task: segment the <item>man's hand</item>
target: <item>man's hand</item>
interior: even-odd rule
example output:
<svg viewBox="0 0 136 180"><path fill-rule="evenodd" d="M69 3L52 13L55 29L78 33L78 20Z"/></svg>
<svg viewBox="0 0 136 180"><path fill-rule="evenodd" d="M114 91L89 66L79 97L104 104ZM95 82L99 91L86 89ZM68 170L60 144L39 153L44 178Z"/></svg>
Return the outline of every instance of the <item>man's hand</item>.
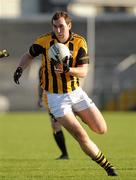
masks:
<svg viewBox="0 0 136 180"><path fill-rule="evenodd" d="M63 73L65 73L69 72L70 68L69 67L69 59L67 55L63 62Z"/></svg>
<svg viewBox="0 0 136 180"><path fill-rule="evenodd" d="M59 73L65 73L69 72L70 69L69 64L69 60L67 56L66 55L65 61L64 59L63 63L58 63L55 67L55 71Z"/></svg>
<svg viewBox="0 0 136 180"><path fill-rule="evenodd" d="M63 64L63 73L65 73L69 72L70 68L68 64L64 63Z"/></svg>
<svg viewBox="0 0 136 180"><path fill-rule="evenodd" d="M14 75L14 81L16 84L20 84L19 79L21 76L23 71L21 67L18 67L15 72Z"/></svg>

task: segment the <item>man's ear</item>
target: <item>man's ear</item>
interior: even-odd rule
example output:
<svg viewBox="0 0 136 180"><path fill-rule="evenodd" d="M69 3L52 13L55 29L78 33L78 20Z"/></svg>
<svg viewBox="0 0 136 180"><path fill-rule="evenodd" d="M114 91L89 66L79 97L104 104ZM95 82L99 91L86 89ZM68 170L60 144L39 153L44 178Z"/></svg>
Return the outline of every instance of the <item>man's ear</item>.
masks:
<svg viewBox="0 0 136 180"><path fill-rule="evenodd" d="M68 24L69 30L72 28L72 24L70 23Z"/></svg>

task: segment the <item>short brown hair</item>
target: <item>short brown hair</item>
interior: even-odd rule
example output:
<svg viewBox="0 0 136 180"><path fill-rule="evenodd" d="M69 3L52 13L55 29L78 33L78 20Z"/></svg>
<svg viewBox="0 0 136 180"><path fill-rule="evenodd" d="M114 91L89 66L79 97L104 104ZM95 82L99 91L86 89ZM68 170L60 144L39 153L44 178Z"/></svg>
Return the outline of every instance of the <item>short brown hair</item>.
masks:
<svg viewBox="0 0 136 180"><path fill-rule="evenodd" d="M53 25L53 20L57 20L62 17L64 18L67 24L71 24L70 23L72 24L72 20L70 16L69 16L67 12L63 11L57 11L53 16L51 21Z"/></svg>

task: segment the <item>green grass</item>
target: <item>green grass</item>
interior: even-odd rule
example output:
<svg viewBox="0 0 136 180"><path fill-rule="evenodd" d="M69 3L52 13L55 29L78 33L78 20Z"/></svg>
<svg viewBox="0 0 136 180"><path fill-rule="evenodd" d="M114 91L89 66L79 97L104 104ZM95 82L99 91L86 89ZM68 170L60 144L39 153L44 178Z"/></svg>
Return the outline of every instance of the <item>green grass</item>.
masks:
<svg viewBox="0 0 136 180"><path fill-rule="evenodd" d="M16 113L0 114L0 180L101 180L114 179L123 180L136 179L136 113L127 113L122 112L118 113L103 113L108 125L108 133L105 135L98 135L94 133L87 127L82 123L88 132L89 136L93 139L110 161L111 163L117 167L119 173L119 177L108 177L103 169L101 168L87 156L82 152L79 146L75 140L64 130L67 145L70 157L70 160L60 161L54 159L61 154L57 147L53 139L52 130L50 126L50 122L47 114L42 112L38 113Z"/></svg>

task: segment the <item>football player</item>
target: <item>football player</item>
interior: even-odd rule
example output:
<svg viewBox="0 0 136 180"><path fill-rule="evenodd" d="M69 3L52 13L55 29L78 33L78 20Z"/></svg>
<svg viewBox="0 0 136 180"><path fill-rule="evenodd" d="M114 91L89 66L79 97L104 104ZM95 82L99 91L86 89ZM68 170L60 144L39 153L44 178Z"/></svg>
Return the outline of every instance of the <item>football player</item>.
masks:
<svg viewBox="0 0 136 180"><path fill-rule="evenodd" d="M75 139L79 144L84 153L101 166L106 172L108 176L117 176L118 174L115 168L107 159L98 147L89 136L84 128L80 123L76 117L77 114L80 117L82 121L86 123L91 130L98 134L103 134L107 132L107 125L105 120L102 114L94 103L83 90L78 79L87 77L88 68L89 60L88 49L86 41L83 36L79 35L75 33L71 32L72 24L72 20L68 13L63 11L59 11L54 14L51 21L52 25L52 31L36 39L35 41L29 49L29 52L25 53L22 57L14 74L14 79L15 83L19 84L19 80L24 70L33 60L37 56L42 55L42 77L40 82L41 86L47 94L48 100L48 106L51 112L55 118ZM69 64L64 64L63 68L55 69L52 61L49 61L48 52L49 48L54 44L59 42L65 44L70 50L72 56L69 60Z"/></svg>

